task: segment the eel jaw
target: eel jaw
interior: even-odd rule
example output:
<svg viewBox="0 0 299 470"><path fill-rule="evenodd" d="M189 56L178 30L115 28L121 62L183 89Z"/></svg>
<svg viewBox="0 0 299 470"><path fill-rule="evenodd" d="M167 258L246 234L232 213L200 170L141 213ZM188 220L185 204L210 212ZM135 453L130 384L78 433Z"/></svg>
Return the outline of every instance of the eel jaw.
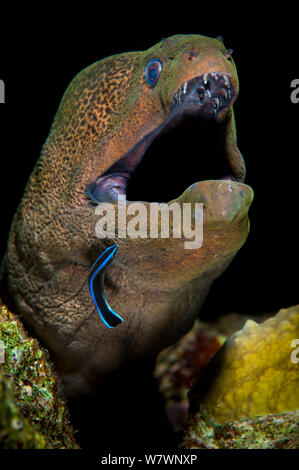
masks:
<svg viewBox="0 0 299 470"><path fill-rule="evenodd" d="M188 81L183 83L181 87L177 91L174 96L172 102L171 111L175 111L175 113L185 111L186 114L192 114L196 113L206 117L211 117L213 116L217 119L220 113L221 113L230 106L235 95L235 90L228 75L220 72L212 72L203 74Z"/></svg>
<svg viewBox="0 0 299 470"><path fill-rule="evenodd" d="M198 118L217 122L219 129L226 140L225 120L237 96L236 90L228 74L220 72L211 72L202 74L184 82L172 97L168 116L164 122L138 142L126 153L92 183L88 187L86 191L89 200L97 204L101 202L116 202L119 195L126 197L126 189L132 175L142 159L147 149L157 137L177 125L186 118ZM232 169L232 176L226 176L222 179L228 179L243 182L245 174L245 166L242 157L234 142L233 147L225 142L227 158Z"/></svg>

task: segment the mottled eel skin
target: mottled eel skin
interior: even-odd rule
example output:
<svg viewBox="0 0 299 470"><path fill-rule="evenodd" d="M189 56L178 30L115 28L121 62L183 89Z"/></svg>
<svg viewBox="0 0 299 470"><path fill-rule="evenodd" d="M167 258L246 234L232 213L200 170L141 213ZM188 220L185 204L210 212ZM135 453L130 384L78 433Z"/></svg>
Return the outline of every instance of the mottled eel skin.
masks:
<svg viewBox="0 0 299 470"><path fill-rule="evenodd" d="M49 134L29 181L13 221L2 271L16 310L49 347L68 395L88 393L104 374L116 369L125 361L155 353L177 340L191 328L213 280L223 272L245 241L248 233L248 210L253 196L251 188L244 184L245 166L237 145L233 110L232 106L238 96L238 78L231 54L219 38L213 39L198 35L176 35L162 41L144 52L129 52L105 58L81 71L72 81L63 97ZM196 182L177 198L178 202L204 202L204 242L200 249L184 249L184 239L129 239L99 240L95 234L96 217L94 200L115 202L116 194L125 194L125 185L148 146L167 124L177 122L187 114L216 120L224 151L235 178ZM89 269L103 250L114 243L120 245L117 254L105 272L105 292L111 308L120 314L124 321L112 330L101 321L90 294L88 284ZM207 159L210 155L200 155L200 141L198 141L198 158Z"/></svg>

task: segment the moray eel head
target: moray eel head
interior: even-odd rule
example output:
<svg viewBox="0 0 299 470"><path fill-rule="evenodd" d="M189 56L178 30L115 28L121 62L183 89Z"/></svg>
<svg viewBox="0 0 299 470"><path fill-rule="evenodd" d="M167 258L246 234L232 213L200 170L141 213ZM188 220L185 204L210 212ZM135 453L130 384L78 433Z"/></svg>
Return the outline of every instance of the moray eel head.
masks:
<svg viewBox="0 0 299 470"><path fill-rule="evenodd" d="M237 144L233 106L239 91L237 72L231 53L220 40L197 35L176 35L163 40L146 51L119 54L96 62L79 73L71 82L63 97L39 160L29 181L12 225L4 267L9 292L17 310L34 329L51 350L59 372L64 378L67 394L81 393L102 375L120 366L125 360L156 353L175 341L191 328L212 283L225 269L246 240L249 226L247 213L253 197L252 189L244 183L245 165ZM203 242L201 247L186 250L185 243L191 239L184 233L181 238L174 237L174 226L170 223L169 237L120 237L116 221L116 233L105 239L98 238L95 231L101 208L108 203L115 209L115 218L119 220L118 197L122 196L126 208L133 202L142 201L148 216L151 209L150 201L138 191L149 182L153 193L152 201L164 202L167 207L175 201L181 208L186 203L203 203ZM195 122L191 141L184 139L183 153L176 160L170 151L155 151L159 161L152 159L151 149L166 136L176 137L185 123ZM211 149L216 141L229 168L219 178L216 174L218 165ZM201 174L201 167L195 168L198 162L211 162L212 174L207 178ZM187 185L180 188L180 176L187 169L189 173ZM163 166L167 168L166 179L159 184L157 178ZM172 188L173 194L159 197L159 189ZM146 161L150 164L142 179L139 172ZM190 220L193 229L197 224L195 211ZM127 213L127 224L135 214ZM140 183L134 191L134 180ZM161 232L161 220L156 231Z"/></svg>
<svg viewBox="0 0 299 470"><path fill-rule="evenodd" d="M136 68L133 82L127 96L123 110L126 115L130 108L130 126L127 130L126 140L131 142L122 154L118 154L117 160L100 174L87 189L90 198L96 202L117 198L118 194L125 195L127 186L130 190L131 178L142 161L144 154L154 141L169 130L192 118L197 121L199 130L202 123L214 126L214 138L221 143L224 156L230 164L232 173L228 178L243 182L245 178L245 164L236 142L234 117L232 107L238 95L239 87L236 68L231 55L231 50L227 50L221 40L195 36L182 36L178 35L167 39L140 55L134 64ZM202 155L203 160L211 157ZM120 131L119 140L123 136ZM136 96L136 86L139 90ZM192 162L188 163L192 169Z"/></svg>
<svg viewBox="0 0 299 470"><path fill-rule="evenodd" d="M187 254L184 248L185 239L175 240L171 237L163 242L164 253L161 253L161 240L123 240L111 237L111 241L121 246L117 256L121 261L122 253L126 253L126 265L142 276L144 272L162 282L166 279L167 283L184 282L198 276L203 271L208 272L217 257L218 266L222 266L235 254L245 241L248 231L247 213L253 197L252 189L244 183L246 170L243 158L237 144L233 105L238 96L239 86L237 74L231 51L226 49L222 40L195 35L178 35L163 40L147 51L130 56L134 73L126 91L122 105L115 110L116 115L123 117L116 136L110 139L103 158L111 152L108 166L102 162L101 170L90 172L89 176L94 175L85 189L89 201L97 204L114 203L116 214L118 197L122 196L127 202L143 200L138 191L147 181L151 181L153 195L161 189L154 182L160 167L159 163L150 160L142 181L140 171L153 144L165 135L175 132L187 122L194 121L193 143L184 146L186 153L174 162L168 154L158 154L158 158L168 162L166 187L173 185L173 175L187 167L190 173L189 186L180 194L174 187L174 196L167 205L176 202L180 204L202 202L204 206L204 241L202 250L194 250ZM198 146L197 161L211 161L214 172L218 168L208 147L200 148L206 129L211 148L216 140L229 169L219 179L200 181L200 170L197 180L194 171L195 159L188 156L191 147ZM140 255L133 258L132 264L128 251L140 249ZM137 179L137 190L130 189ZM149 202L144 202L150 215ZM154 168L154 175L149 173ZM220 243L214 243L219 238ZM177 269L179 263L182 269Z"/></svg>

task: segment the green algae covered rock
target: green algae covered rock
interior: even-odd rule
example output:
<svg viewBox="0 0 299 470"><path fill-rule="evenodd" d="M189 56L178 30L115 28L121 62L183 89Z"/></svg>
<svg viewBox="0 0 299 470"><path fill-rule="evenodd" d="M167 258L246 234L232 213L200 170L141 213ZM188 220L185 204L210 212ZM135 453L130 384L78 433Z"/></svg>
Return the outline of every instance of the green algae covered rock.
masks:
<svg viewBox="0 0 299 470"><path fill-rule="evenodd" d="M248 419L220 424L210 423L198 415L194 416L190 421L188 429L184 436L183 440L180 447L188 449L299 449L299 415L297 411L276 415L269 415Z"/></svg>
<svg viewBox="0 0 299 470"><path fill-rule="evenodd" d="M242 329L228 338L196 380L189 394L190 404L190 421L181 446L188 448L299 448L299 367L298 354L295 349L299 342L299 305L288 309L282 309L277 314L259 325L249 320Z"/></svg>
<svg viewBox="0 0 299 470"><path fill-rule="evenodd" d="M52 367L47 359L47 351L41 348L36 339L29 337L26 333L20 321L0 302L0 448L11 449L16 448L31 449L36 448L41 449L50 448L78 448L68 421L68 413L63 399L58 392L58 383Z"/></svg>

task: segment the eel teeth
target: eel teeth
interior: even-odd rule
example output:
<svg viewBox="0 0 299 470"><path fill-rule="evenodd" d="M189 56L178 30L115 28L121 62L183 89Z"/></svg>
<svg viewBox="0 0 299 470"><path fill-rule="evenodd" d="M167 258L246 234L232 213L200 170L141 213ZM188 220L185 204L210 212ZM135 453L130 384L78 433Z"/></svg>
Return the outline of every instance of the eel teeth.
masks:
<svg viewBox="0 0 299 470"><path fill-rule="evenodd" d="M230 88L230 83L229 79L227 75L225 75L223 76L225 85L227 88Z"/></svg>
<svg viewBox="0 0 299 470"><path fill-rule="evenodd" d="M214 100L216 109L219 109L220 103L220 101L218 97L215 97Z"/></svg>
<svg viewBox="0 0 299 470"><path fill-rule="evenodd" d="M188 81L183 82L173 98L173 105L177 104L180 105L184 103L187 95L190 103L194 99L199 100L199 104L205 103L212 98L214 101L214 107L217 112L228 104L227 102L231 100L233 92L229 76L220 72L213 72L207 73L207 72L202 75L194 78Z"/></svg>

